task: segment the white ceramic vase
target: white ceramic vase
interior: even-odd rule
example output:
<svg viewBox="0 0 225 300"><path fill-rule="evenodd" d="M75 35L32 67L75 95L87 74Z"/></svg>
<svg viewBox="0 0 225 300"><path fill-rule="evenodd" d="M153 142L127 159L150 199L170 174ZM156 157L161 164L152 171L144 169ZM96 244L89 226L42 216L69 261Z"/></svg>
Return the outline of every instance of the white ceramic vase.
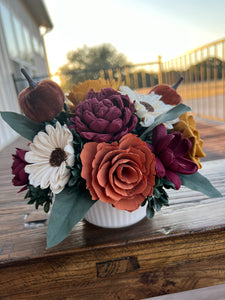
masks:
<svg viewBox="0 0 225 300"><path fill-rule="evenodd" d="M119 210L110 204L98 200L89 210L86 214L84 218L85 220L94 225L105 228L120 228L129 226L134 224L142 220L146 215L146 206L140 208L132 212L125 211L123 210Z"/></svg>

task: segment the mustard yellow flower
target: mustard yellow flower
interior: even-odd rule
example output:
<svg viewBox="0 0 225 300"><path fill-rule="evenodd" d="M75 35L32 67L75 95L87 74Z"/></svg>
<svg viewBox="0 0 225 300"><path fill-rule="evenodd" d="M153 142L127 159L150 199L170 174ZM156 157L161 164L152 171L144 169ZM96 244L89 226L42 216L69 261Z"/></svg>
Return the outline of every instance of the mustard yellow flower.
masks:
<svg viewBox="0 0 225 300"><path fill-rule="evenodd" d="M74 85L73 84L72 90L67 97L72 103L73 104L69 107L71 108L75 108L78 103L85 100L86 98L87 93L92 89L96 92L100 92L101 90L102 89L110 87L114 89L114 90L118 90L118 89L122 82L114 80L106 80L102 78L97 79L99 80L87 80L82 83L79 83L78 86Z"/></svg>
<svg viewBox="0 0 225 300"><path fill-rule="evenodd" d="M203 144L203 140L201 139L200 138L199 130L196 129L196 123L192 115L188 114L189 113L185 113L179 117L180 121L177 123L173 125L175 131L178 131L182 133L184 137L188 138L192 143L192 146L187 156L187 157L193 161L198 165L199 169L203 167L202 166L200 162L200 157L204 157L207 155L203 152L202 148Z"/></svg>

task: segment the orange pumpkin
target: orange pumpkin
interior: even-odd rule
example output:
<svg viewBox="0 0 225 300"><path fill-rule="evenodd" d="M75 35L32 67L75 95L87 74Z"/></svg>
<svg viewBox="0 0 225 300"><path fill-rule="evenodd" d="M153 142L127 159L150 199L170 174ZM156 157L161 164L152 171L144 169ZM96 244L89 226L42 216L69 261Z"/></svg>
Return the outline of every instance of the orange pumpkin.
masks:
<svg viewBox="0 0 225 300"><path fill-rule="evenodd" d="M155 86L151 89L149 93L153 92L158 95L159 95L163 96L159 99L162 101L166 104L175 105L179 104L182 100L181 96L177 93L176 89L183 79L183 77L181 77L177 83L175 85L171 86L170 86L166 84L160 84Z"/></svg>
<svg viewBox="0 0 225 300"><path fill-rule="evenodd" d="M37 83L32 80L24 69L21 69L21 71L29 82L29 87L25 88L18 96L19 104L22 111L27 117L34 121L39 123L41 122L50 121L58 115L62 111L64 103L65 97L63 92L59 85L53 81L49 79L45 79L38 83Z"/></svg>

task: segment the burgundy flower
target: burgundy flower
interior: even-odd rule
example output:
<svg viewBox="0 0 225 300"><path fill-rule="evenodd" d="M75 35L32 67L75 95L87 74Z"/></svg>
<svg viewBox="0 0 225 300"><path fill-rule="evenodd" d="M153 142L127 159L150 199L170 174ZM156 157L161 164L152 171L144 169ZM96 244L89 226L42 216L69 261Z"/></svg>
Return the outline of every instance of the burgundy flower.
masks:
<svg viewBox="0 0 225 300"><path fill-rule="evenodd" d="M185 157L188 152L192 146L190 140L186 138L179 132L175 132L168 134L166 129L164 125L162 123L153 130L152 145L148 144L148 146L156 156L156 173L159 178L164 177L174 183L176 189L180 188L181 184L180 177L176 174L192 174L197 172L198 168L197 164L190 160Z"/></svg>
<svg viewBox="0 0 225 300"><path fill-rule="evenodd" d="M12 174L15 175L13 179L12 180L13 185L16 186L20 186L27 185L28 183L28 175L24 170L25 166L28 164L25 160L24 158L27 151L19 148L15 148L17 149L16 154L13 154L13 163L11 169L12 167ZM20 192L26 189L28 187L24 186L19 192Z"/></svg>
<svg viewBox="0 0 225 300"><path fill-rule="evenodd" d="M76 116L70 120L75 124L70 126L73 128L85 139L97 142L107 142L111 141L118 140L123 136L132 131L135 127L137 123L137 117L133 114L134 110L134 104L132 103L127 95L122 95L116 91L111 88L106 88L101 90L101 92L95 92L92 90L88 93L84 102L80 102L77 106L75 112Z"/></svg>

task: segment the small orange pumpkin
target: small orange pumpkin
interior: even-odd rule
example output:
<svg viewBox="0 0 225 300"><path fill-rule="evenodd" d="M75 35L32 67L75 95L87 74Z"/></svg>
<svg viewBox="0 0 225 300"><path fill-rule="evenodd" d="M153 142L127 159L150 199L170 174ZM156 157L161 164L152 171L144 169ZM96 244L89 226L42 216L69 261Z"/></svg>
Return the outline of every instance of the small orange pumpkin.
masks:
<svg viewBox="0 0 225 300"><path fill-rule="evenodd" d="M27 117L34 121L39 123L41 122L50 121L58 115L62 111L65 99L65 95L59 85L53 81L49 79L45 79L38 83L34 82L27 73L24 68L20 70L26 78L30 86L26 88L18 95L19 104L22 111Z"/></svg>
<svg viewBox="0 0 225 300"><path fill-rule="evenodd" d="M175 85L171 86L170 86L166 84L160 84L155 86L151 89L149 93L153 92L158 95L162 95L163 96L159 99L162 101L166 104L175 105L179 104L182 100L181 96L177 93L176 89L179 85L183 79L183 77L181 77Z"/></svg>

